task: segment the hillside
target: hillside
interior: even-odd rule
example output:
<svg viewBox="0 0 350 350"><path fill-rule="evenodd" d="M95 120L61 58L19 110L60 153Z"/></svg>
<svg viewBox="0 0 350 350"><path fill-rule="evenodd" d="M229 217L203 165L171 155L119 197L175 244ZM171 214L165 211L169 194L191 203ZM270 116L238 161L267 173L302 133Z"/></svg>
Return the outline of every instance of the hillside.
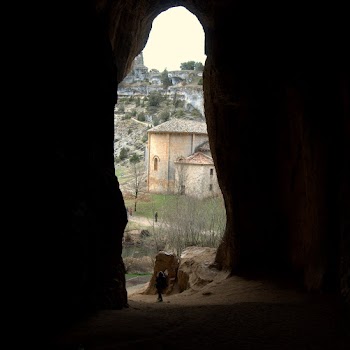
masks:
<svg viewBox="0 0 350 350"><path fill-rule="evenodd" d="M143 159L145 154L145 150L147 143L147 130L168 120L174 118L190 120L199 120L203 121L204 117L196 108L190 107L185 108L185 103L180 98L172 96L164 95L158 92L153 92L147 96L129 97L120 97L115 108L114 120L115 126L115 131L114 154L116 163L124 162L134 154ZM127 149L126 157L120 157L122 148Z"/></svg>
<svg viewBox="0 0 350 350"><path fill-rule="evenodd" d="M182 70L168 72L169 86L165 89L162 82L162 73L154 69L149 70L143 63L142 52L135 60L130 72L118 86L118 102L115 107L114 121L115 129L114 155L118 178L122 185L131 177L130 172L130 159L138 159L142 162L145 158L147 143L147 130L173 118L191 120L205 120L204 113L203 88L201 84L202 76L202 71Z"/></svg>

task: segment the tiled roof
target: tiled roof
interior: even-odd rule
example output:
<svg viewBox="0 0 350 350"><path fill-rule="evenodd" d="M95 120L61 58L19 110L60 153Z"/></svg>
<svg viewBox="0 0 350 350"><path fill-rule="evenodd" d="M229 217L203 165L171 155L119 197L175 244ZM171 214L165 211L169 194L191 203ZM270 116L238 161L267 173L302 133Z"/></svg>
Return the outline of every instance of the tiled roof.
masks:
<svg viewBox="0 0 350 350"><path fill-rule="evenodd" d="M210 152L210 148L209 141L206 141L204 142L198 146L196 147L195 151L202 152Z"/></svg>
<svg viewBox="0 0 350 350"><path fill-rule="evenodd" d="M148 130L148 132L157 133L190 133L203 134L207 134L207 126L205 122L191 121L193 120L178 119L174 118Z"/></svg>
<svg viewBox="0 0 350 350"><path fill-rule="evenodd" d="M213 165L213 158L201 152L196 152L196 153L177 161L174 163L179 163L194 164Z"/></svg>

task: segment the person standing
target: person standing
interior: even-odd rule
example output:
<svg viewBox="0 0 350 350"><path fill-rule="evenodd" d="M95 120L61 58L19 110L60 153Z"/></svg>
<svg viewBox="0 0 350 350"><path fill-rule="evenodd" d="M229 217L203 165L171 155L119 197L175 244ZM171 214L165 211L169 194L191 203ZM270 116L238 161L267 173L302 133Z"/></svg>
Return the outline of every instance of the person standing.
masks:
<svg viewBox="0 0 350 350"><path fill-rule="evenodd" d="M158 218L158 214L156 210L154 217L155 215L155 222L157 222Z"/></svg>
<svg viewBox="0 0 350 350"><path fill-rule="evenodd" d="M167 280L165 275L163 271L159 271L159 272L156 278L156 283L155 285L157 290L158 296L158 302L162 302L163 301L162 294L164 290L167 286Z"/></svg>

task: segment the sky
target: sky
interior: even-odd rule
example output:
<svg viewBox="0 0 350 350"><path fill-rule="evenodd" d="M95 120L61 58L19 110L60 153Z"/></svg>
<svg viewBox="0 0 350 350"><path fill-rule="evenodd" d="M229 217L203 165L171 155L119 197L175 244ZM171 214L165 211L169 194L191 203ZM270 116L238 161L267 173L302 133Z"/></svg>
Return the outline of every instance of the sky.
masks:
<svg viewBox="0 0 350 350"><path fill-rule="evenodd" d="M206 57L204 53L204 44L205 36L202 26L196 16L183 7L175 7L161 13L154 19L148 41L143 51L144 65L149 69L157 69L162 72L165 68L169 71L174 70L180 70L181 63L189 61L201 62L204 66Z"/></svg>

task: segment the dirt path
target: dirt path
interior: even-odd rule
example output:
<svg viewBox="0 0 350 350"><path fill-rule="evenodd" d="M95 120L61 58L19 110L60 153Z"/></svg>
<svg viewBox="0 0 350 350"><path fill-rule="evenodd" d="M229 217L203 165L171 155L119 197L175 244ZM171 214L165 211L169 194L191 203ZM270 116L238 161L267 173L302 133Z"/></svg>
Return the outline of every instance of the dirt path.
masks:
<svg viewBox="0 0 350 350"><path fill-rule="evenodd" d="M152 276L150 275L140 275L142 276L137 276L126 280L126 287L128 294L129 295L133 294L138 291L149 282Z"/></svg>
<svg viewBox="0 0 350 350"><path fill-rule="evenodd" d="M137 123L147 126L152 125L152 127L153 127L152 123L151 123L140 121L135 118L132 118L130 119Z"/></svg>
<svg viewBox="0 0 350 350"><path fill-rule="evenodd" d="M293 288L282 288L266 281L253 281L235 277L210 284L197 291L186 291L180 294L164 296L164 303L156 303L156 295L142 295L145 285L128 292L129 309L102 311L96 316L73 327L58 338L55 346L49 349L78 349L78 345L82 344L84 350L141 349L147 348L158 349L216 349L253 350L257 349L290 350L345 350L350 348L349 334L340 316L339 306L330 296L306 294Z"/></svg>
<svg viewBox="0 0 350 350"><path fill-rule="evenodd" d="M130 222L134 222L147 227L152 226L154 223L155 227L159 227L162 225L161 221L154 222L154 220L150 219L145 217L132 215L128 215L128 221Z"/></svg>

